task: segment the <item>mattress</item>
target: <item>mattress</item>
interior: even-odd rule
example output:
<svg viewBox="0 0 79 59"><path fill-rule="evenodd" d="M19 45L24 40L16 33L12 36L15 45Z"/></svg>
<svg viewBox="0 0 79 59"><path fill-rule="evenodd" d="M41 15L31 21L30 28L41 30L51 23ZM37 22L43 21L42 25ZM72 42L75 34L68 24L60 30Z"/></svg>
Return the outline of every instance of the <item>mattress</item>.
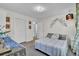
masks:
<svg viewBox="0 0 79 59"><path fill-rule="evenodd" d="M47 54L52 56L52 55L54 56L59 55L57 56L61 55L63 56L64 54L64 57L67 53L68 46L67 45L67 41L65 40L60 40L54 39L56 40L48 39L38 39L40 40L36 40L35 43L35 49L38 49L45 53L47 53Z"/></svg>

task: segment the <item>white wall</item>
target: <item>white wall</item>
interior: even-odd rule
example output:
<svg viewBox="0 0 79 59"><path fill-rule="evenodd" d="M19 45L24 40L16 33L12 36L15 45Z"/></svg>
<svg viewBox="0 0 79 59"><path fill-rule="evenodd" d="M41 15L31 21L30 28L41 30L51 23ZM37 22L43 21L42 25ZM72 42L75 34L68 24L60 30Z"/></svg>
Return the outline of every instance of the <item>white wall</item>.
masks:
<svg viewBox="0 0 79 59"><path fill-rule="evenodd" d="M33 40L33 25L32 25L32 29L30 31L28 27L28 23L30 19L33 22L35 20L35 18L29 17L28 16L25 16L15 12L9 10L5 10L5 9L0 8L0 23L1 25L3 24L4 25L5 24L5 18L6 16L10 16L11 17L11 32L9 34L13 39L19 43L24 41L30 41ZM38 35L40 37L46 36L48 32L56 32L56 33L67 33L65 32L65 28L60 23L56 23L55 26L53 28L50 28L50 24L51 24L52 20L58 17L62 17L65 18L65 15L68 14L69 10L70 12L75 12L75 10L74 9L76 9L75 7L73 7L63 10L63 12L60 13L60 14L57 14L57 12L60 12L58 11L56 12L57 15L56 16L53 16L51 18L46 18L46 19L44 19L44 20L37 23L38 24ZM16 25L19 26L19 28L18 27L16 27L14 25L15 22L17 23L16 21L18 21L17 19L20 19L20 21L19 21L20 23L17 24L20 24L20 25ZM18 30L21 29L20 31L23 31L22 34L23 37L21 37L21 34L20 35L18 35L19 34L19 31ZM24 28L24 27L22 27L22 25L25 26L26 29L26 31L20 28ZM23 22L21 22L21 20L23 20ZM25 34L25 32L27 33ZM61 30L61 31L58 31ZM26 21L24 22L24 21ZM23 24L23 23L25 23ZM24 24L26 24L24 25ZM58 30L58 29L60 29ZM73 8L74 8L74 9ZM40 20L40 19L39 19ZM21 23L21 24L20 23ZM33 24L33 23L32 24ZM21 26L21 27L20 27ZM18 31L18 32L17 31ZM21 32L20 33L21 33ZM24 38L25 37L25 38Z"/></svg>
<svg viewBox="0 0 79 59"><path fill-rule="evenodd" d="M38 25L38 31L40 33L39 36L44 37L47 35L47 33L51 33L52 32L53 33L67 34L66 27L64 26L60 22L56 22L52 28L50 26L51 23L52 23L52 20L56 19L56 18L62 18L63 20L66 20L66 16L68 13L73 13L74 14L74 17L76 15L76 6L75 6L75 3L73 7L60 11L61 12L60 14L57 14L57 12L60 12L58 11L56 12L57 15L53 16L49 18L47 18L43 20L40 23L41 25ZM77 18L75 17L74 19ZM42 33L43 35L41 36ZM42 27L44 27L42 28ZM41 30L41 29L43 29Z"/></svg>
<svg viewBox="0 0 79 59"><path fill-rule="evenodd" d="M27 40L25 41L29 41L33 40L33 36L34 36L33 34L34 32L33 33L34 29L33 21L36 19L29 17L27 21L26 29L27 31ZM31 29L29 29L29 21L31 21Z"/></svg>
<svg viewBox="0 0 79 59"><path fill-rule="evenodd" d="M26 16L20 14L9 10L7 10L0 8L0 15L1 19L0 17L0 23L1 25L5 25L5 20L7 15L8 16L11 18L11 31L8 35L14 40L19 43L26 41L31 41L33 38L33 27L30 31L28 27L28 22L29 20L33 21L33 18Z"/></svg>
<svg viewBox="0 0 79 59"><path fill-rule="evenodd" d="M44 34L44 23L43 22L39 22L38 24L37 22L37 38L43 38ZM46 29L47 29L47 28L46 27Z"/></svg>
<svg viewBox="0 0 79 59"><path fill-rule="evenodd" d="M58 21L51 27L50 25L52 22L51 18L50 20L44 21L44 36L46 36L48 32L49 33L56 33L63 34L67 34L66 27L63 25Z"/></svg>
<svg viewBox="0 0 79 59"><path fill-rule="evenodd" d="M6 12L0 9L0 25L3 26L4 26L4 22L5 24L4 20L5 22ZM3 28L3 30L4 30L4 29Z"/></svg>

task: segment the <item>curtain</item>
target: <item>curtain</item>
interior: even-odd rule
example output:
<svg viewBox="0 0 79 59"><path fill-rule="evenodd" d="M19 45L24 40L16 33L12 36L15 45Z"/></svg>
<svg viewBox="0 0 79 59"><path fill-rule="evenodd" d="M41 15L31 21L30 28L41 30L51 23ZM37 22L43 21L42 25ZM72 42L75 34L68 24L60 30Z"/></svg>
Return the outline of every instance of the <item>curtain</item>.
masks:
<svg viewBox="0 0 79 59"><path fill-rule="evenodd" d="M75 53L79 54L78 52L79 48L79 4L76 4L76 34L74 39L75 39L74 43L73 47L74 45L73 49L73 52L77 52Z"/></svg>

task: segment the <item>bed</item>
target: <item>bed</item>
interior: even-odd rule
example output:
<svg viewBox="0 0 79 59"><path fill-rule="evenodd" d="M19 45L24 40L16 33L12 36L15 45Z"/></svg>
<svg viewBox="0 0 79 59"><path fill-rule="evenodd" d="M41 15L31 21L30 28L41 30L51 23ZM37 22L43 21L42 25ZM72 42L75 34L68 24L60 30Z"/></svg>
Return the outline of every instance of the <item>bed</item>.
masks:
<svg viewBox="0 0 79 59"><path fill-rule="evenodd" d="M37 49L51 56L66 56L67 54L68 49L67 40L66 39L64 40L60 40L57 38L50 38L44 37L46 38L42 38L40 39L35 41L35 49Z"/></svg>
<svg viewBox="0 0 79 59"><path fill-rule="evenodd" d="M26 55L26 51L25 47L18 43L14 41L12 40L14 39L12 39L8 36L4 37L1 37L4 41L7 48L9 47L11 50L11 52L3 54L1 55L4 56L2 55L7 56L25 56Z"/></svg>

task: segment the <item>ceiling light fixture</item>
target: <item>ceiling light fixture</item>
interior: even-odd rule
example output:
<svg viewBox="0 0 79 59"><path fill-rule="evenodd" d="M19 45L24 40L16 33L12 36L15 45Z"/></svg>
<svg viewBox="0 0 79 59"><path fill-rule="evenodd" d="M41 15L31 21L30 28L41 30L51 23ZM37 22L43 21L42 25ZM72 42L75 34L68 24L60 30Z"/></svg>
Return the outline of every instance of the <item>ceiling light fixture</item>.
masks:
<svg viewBox="0 0 79 59"><path fill-rule="evenodd" d="M42 6L35 6L34 9L35 11L40 12L44 12L46 9Z"/></svg>

